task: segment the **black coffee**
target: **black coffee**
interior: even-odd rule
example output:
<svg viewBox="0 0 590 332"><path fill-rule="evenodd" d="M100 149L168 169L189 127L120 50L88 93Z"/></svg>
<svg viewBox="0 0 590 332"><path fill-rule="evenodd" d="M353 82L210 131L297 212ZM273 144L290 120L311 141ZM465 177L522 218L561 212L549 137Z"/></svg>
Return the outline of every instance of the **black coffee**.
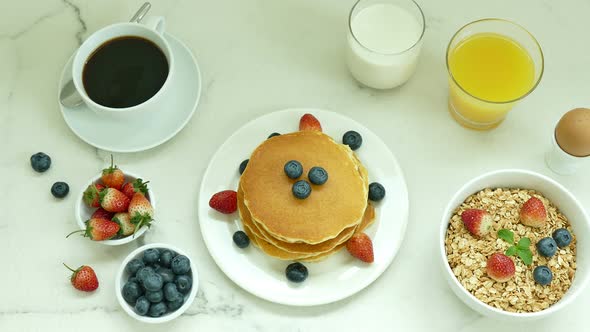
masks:
<svg viewBox="0 0 590 332"><path fill-rule="evenodd" d="M162 50L154 43L144 38L132 36L124 36L107 41L91 54L86 63L83 70L83 82L86 93L95 102L106 107L117 108L124 108L134 106L145 102L158 92L168 76L169 68L168 62Z"/></svg>

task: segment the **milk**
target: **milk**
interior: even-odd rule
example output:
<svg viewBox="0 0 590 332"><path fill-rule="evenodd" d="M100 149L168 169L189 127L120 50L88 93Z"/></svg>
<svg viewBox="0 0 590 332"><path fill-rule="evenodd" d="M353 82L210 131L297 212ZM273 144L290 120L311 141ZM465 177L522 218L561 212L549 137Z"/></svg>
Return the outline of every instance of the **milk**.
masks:
<svg viewBox="0 0 590 332"><path fill-rule="evenodd" d="M363 8L355 8L364 1L360 1L353 9L350 20L350 30L348 35L347 62L350 72L358 81L367 86L378 89L387 89L396 87L407 81L414 72L421 47L424 24L419 8L417 8L417 12L412 12L393 1L386 1L369 5ZM413 2L408 0L406 2L418 7Z"/></svg>

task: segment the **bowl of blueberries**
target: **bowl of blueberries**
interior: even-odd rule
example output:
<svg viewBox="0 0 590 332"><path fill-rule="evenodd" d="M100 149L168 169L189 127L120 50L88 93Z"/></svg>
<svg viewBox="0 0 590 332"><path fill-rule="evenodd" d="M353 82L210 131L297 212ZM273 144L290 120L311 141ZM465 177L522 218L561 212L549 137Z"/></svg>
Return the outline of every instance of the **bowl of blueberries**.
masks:
<svg viewBox="0 0 590 332"><path fill-rule="evenodd" d="M198 289L198 275L195 265L184 251L170 245L161 243L155 243L142 246L129 254L122 263L116 276L116 296L121 306L128 315L142 322L149 323L161 323L169 321L179 316L188 309L196 296Z"/></svg>

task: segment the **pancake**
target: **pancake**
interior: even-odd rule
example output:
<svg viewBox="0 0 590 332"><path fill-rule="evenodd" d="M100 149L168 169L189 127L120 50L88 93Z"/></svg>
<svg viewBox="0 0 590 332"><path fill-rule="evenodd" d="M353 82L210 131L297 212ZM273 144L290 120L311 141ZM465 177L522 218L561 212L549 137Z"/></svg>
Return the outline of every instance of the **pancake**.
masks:
<svg viewBox="0 0 590 332"><path fill-rule="evenodd" d="M318 244L335 238L347 228L355 227L361 222L367 206L368 186L368 177L365 169L348 146L337 143L327 135L316 131L301 131L293 133L276 136L263 142L252 154L247 167L240 179L240 186L243 190L244 204L254 221L275 239L291 243L302 242L308 244ZM284 173L284 164L290 160L297 160L303 165L304 174L300 179L306 179L308 170L314 166L321 166L328 172L329 180L321 186L312 185L312 193L307 199L301 200L294 197L292 193L292 184L296 181L287 177Z"/></svg>
<svg viewBox="0 0 590 332"><path fill-rule="evenodd" d="M357 228L357 226L350 227L344 230L334 238L317 244L309 244L301 242L293 243L282 241L273 237L269 234L253 220L249 212L243 202L243 192L240 187L238 190L237 195L240 217L244 225L248 227L250 231L263 240L269 243L269 244L289 253L304 255L311 254L315 255L332 250L338 245L348 240ZM374 216L374 208L368 204L366 214L372 220Z"/></svg>
<svg viewBox="0 0 590 332"><path fill-rule="evenodd" d="M337 245L334 249L313 255L307 254L294 254L278 248L267 241L261 238L244 222L244 230L253 244L259 248L269 256L283 260L295 260L307 262L313 262L321 260L335 253L341 249L346 245L346 241ZM368 205L367 210L360 224L355 229L355 234L363 231L375 221L374 207L372 205ZM240 216L242 216L243 209L240 209ZM244 205L239 204L238 207L244 208Z"/></svg>

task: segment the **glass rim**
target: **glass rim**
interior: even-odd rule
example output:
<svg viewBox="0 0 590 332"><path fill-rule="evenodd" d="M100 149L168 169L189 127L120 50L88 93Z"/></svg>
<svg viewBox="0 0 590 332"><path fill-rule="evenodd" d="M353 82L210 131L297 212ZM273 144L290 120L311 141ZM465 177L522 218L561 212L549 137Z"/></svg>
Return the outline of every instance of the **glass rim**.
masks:
<svg viewBox="0 0 590 332"><path fill-rule="evenodd" d="M521 100L533 92L539 84L544 74L544 55L541 46L535 37L525 28L519 24L509 20L498 18L484 18L467 23L457 30L450 40L447 46L446 57L446 65L448 74L456 85L465 93L471 97L480 101L493 104L509 104ZM459 84L451 72L449 64L449 56L451 45L460 32L469 26L479 23L489 21L494 21L506 23L513 25L525 32L533 41L537 48L541 59L541 70L539 76L536 81L528 91L517 98L505 101L491 101L476 96L469 92Z"/></svg>
<svg viewBox="0 0 590 332"><path fill-rule="evenodd" d="M372 49L364 45L358 40L353 31L352 26L352 16L355 9L360 3L368 0L357 0L351 9L349 13L348 25L349 31L354 40L362 47L370 52L382 55L397 55L405 53L411 50L418 45L423 38L424 34L425 34L426 22L424 14L421 8L416 1L412 0L406 0L409 2L413 3L417 8L420 14L421 19L422 29L421 33L417 40L410 46L408 48L398 52L388 53L380 52Z"/></svg>

